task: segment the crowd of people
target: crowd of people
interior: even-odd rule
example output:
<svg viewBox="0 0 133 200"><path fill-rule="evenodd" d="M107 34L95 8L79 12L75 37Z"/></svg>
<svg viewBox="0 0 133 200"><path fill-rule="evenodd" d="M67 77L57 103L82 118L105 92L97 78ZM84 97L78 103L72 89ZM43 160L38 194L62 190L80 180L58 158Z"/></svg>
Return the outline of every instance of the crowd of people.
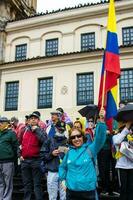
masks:
<svg viewBox="0 0 133 200"><path fill-rule="evenodd" d="M14 174L17 175L18 171L21 171L24 189L24 200L31 200L32 193L34 187L34 193L36 200L43 200L44 198L41 183L42 177L46 176L49 200L57 200L58 198L61 200L99 200L99 194L105 196L120 196L120 200L133 200L133 161L119 151L121 144L132 132L131 128L133 121L124 122L120 127L114 119L114 127L113 132L109 131L104 121L105 115L105 110L100 110L97 120L94 116L90 116L88 119L82 118L78 118L73 122L61 107L51 112L51 118L44 123L41 119L41 115L39 111L35 111L29 115L25 115L25 123L20 123L16 117L12 117L10 120L5 117L0 117L0 200L12 200L13 184L13 178ZM125 102L121 102L120 109L125 106ZM115 153L113 150L115 147Z"/></svg>

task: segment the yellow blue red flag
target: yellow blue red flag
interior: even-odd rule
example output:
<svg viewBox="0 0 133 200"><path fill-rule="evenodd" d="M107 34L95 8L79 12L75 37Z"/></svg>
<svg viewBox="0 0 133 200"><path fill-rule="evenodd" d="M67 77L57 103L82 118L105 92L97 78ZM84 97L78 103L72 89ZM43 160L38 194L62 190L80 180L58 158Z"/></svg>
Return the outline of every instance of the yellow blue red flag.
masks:
<svg viewBox="0 0 133 200"><path fill-rule="evenodd" d="M103 62L102 69L100 86L99 93L99 98L98 102L99 108L100 109L102 105L105 109L106 113L106 121L108 126L111 131L112 129L112 125L113 117L116 116L117 112L117 106L118 86L118 79L120 76L120 66L119 53L118 40L116 28L116 20L115 9L114 0L110 0L109 8L108 21L107 30L107 34L106 47L104 51ZM104 98L104 102L103 100Z"/></svg>

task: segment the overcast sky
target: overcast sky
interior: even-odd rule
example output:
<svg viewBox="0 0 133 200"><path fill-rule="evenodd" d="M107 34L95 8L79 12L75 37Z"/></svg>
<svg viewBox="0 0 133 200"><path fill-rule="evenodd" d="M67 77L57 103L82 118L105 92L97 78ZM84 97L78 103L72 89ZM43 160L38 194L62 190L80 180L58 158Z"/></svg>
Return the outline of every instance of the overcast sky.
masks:
<svg viewBox="0 0 133 200"><path fill-rule="evenodd" d="M38 4L37 8L38 6L37 11L40 12L45 12L46 10L50 11L60 9L58 8L72 7L79 4L90 3L100 2L100 0L38 0L37 3Z"/></svg>

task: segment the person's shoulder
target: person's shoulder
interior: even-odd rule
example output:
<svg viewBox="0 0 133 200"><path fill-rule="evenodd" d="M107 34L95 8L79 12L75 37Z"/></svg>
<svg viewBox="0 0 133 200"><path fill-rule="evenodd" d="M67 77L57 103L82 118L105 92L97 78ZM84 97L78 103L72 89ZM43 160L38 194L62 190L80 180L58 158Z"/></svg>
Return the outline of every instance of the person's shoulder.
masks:
<svg viewBox="0 0 133 200"><path fill-rule="evenodd" d="M16 128L17 131L19 131L26 126L24 125L26 124L20 123L19 123Z"/></svg>
<svg viewBox="0 0 133 200"><path fill-rule="evenodd" d="M18 126L21 127L22 126L23 127L27 126L23 123L19 123Z"/></svg>
<svg viewBox="0 0 133 200"><path fill-rule="evenodd" d="M15 131L11 128L8 128L7 130L6 128L6 132L10 133L10 134L14 133L15 135Z"/></svg>
<svg viewBox="0 0 133 200"><path fill-rule="evenodd" d="M16 135L15 131L14 131L10 128L6 130L7 133L13 137L16 137Z"/></svg>
<svg viewBox="0 0 133 200"><path fill-rule="evenodd" d="M68 145L69 150L68 151L68 152L72 152L76 150L76 148L74 146L70 145Z"/></svg>

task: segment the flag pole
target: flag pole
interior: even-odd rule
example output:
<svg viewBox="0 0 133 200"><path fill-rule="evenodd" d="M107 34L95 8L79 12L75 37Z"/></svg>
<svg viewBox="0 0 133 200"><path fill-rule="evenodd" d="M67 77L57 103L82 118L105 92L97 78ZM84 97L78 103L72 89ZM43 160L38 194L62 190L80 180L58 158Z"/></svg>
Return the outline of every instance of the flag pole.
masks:
<svg viewBox="0 0 133 200"><path fill-rule="evenodd" d="M102 94L102 98L101 109L104 109L105 97L105 88L106 74L106 69L104 72L103 83Z"/></svg>
<svg viewBox="0 0 133 200"><path fill-rule="evenodd" d="M105 110L104 105L106 96L105 98L105 89L106 75L106 70L104 71L103 82L102 95L102 99L100 113L99 114L101 119L104 119L105 117Z"/></svg>

